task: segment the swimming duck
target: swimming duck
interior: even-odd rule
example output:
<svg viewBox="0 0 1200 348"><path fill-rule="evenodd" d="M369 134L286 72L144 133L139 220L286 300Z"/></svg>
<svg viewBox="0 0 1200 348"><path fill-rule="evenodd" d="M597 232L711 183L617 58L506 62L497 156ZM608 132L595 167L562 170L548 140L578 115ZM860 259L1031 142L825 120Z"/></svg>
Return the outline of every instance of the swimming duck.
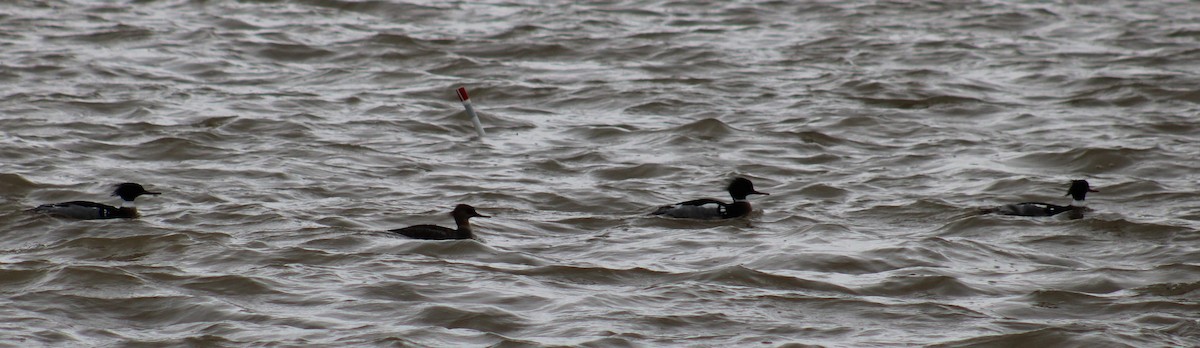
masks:
<svg viewBox="0 0 1200 348"><path fill-rule="evenodd" d="M490 217L476 212L475 208L466 204L458 204L450 214L455 220L457 229L452 229L445 227L425 224L421 225L416 225L398 229L389 230L389 232L397 233L414 239L437 240L462 239L472 239L473 237L469 219L473 217L481 217L486 218Z"/></svg>
<svg viewBox="0 0 1200 348"><path fill-rule="evenodd" d="M1010 204L993 208L987 208L983 210L984 214L993 212L1004 215L1027 216L1052 216L1067 212L1072 212L1072 218L1077 218L1082 217L1082 211L1086 209L1085 203L1085 199L1088 192L1100 192L1091 188L1089 183L1085 180L1073 180L1067 192L1066 196L1072 196L1073 200L1070 205L1064 206L1038 202L1029 202L1014 204Z"/></svg>
<svg viewBox="0 0 1200 348"><path fill-rule="evenodd" d="M751 204L747 200L747 196L752 194L769 195L768 193L759 192L755 190L751 181L746 178L736 178L726 187L733 200L733 203L726 203L713 199L698 199L660 207L650 215L661 215L678 218L707 219L725 219L741 217L749 214L752 210Z"/></svg>
<svg viewBox="0 0 1200 348"><path fill-rule="evenodd" d="M161 193L147 191L142 185L135 183L122 183L117 186L111 195L120 197L123 201L120 207L116 207L100 203L85 201L75 201L51 204L44 204L32 209L32 212L77 219L99 219L136 218L139 214L133 200L142 195L157 195Z"/></svg>

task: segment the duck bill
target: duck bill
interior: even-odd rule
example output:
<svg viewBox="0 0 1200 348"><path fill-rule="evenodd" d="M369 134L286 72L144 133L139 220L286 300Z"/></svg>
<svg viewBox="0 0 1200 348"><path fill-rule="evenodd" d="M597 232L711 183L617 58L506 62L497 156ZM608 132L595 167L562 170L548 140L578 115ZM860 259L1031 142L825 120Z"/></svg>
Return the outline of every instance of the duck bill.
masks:
<svg viewBox="0 0 1200 348"><path fill-rule="evenodd" d="M755 191L749 193L751 194L766 195L771 195L768 193L761 192Z"/></svg>
<svg viewBox="0 0 1200 348"><path fill-rule="evenodd" d="M475 213L472 217L479 217L486 218L490 218L491 216Z"/></svg>
<svg viewBox="0 0 1200 348"><path fill-rule="evenodd" d="M159 195L162 193L160 192L145 192L142 194L149 195Z"/></svg>

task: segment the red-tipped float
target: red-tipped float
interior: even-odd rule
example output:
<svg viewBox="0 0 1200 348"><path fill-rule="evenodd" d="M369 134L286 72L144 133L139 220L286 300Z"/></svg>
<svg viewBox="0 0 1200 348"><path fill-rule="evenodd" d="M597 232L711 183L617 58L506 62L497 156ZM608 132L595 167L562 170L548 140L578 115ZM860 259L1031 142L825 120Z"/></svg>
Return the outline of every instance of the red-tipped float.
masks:
<svg viewBox="0 0 1200 348"><path fill-rule="evenodd" d="M481 140L484 137L485 133L479 118L470 101L468 93L465 87L461 87L457 89L457 94L471 120Z"/></svg>
<svg viewBox="0 0 1200 348"><path fill-rule="evenodd" d="M461 102L468 102L469 100L469 96L465 87L461 87L457 89L457 93Z"/></svg>

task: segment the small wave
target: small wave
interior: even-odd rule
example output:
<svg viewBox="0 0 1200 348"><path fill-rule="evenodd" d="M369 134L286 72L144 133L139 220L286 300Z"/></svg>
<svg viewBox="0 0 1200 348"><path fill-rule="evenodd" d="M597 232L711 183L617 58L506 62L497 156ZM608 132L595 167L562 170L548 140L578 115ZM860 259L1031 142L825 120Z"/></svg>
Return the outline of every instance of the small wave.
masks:
<svg viewBox="0 0 1200 348"><path fill-rule="evenodd" d="M262 28L262 27L243 21L239 19L231 18L222 18L218 20L213 22L215 24L219 27L223 29L232 30L244 30L249 31L258 30Z"/></svg>
<svg viewBox="0 0 1200 348"><path fill-rule="evenodd" d="M738 130L719 120L712 118L706 118L679 126L672 129L670 133L698 137L704 139L719 139L739 131Z"/></svg>
<svg viewBox="0 0 1200 348"><path fill-rule="evenodd" d="M172 137L163 137L133 146L123 147L118 155L122 158L134 160L184 161L191 160L202 160L223 158L227 156L228 150L207 146L199 142L187 139Z"/></svg>
<svg viewBox="0 0 1200 348"><path fill-rule="evenodd" d="M605 180L651 179L674 175L676 170L675 166L669 166L658 164L641 164L628 167L612 167L590 171L589 174L594 175Z"/></svg>
<svg viewBox="0 0 1200 348"><path fill-rule="evenodd" d="M22 195L27 193L37 187L38 185L26 179L21 174L5 173L0 173L0 192L4 192L4 196L13 195Z"/></svg>
<svg viewBox="0 0 1200 348"><path fill-rule="evenodd" d="M513 271L513 273L528 276L546 277L555 280L573 284L594 285L649 284L657 281L653 280L669 276L670 273L643 268L615 269L611 268L562 265L549 265L523 270Z"/></svg>
<svg viewBox="0 0 1200 348"><path fill-rule="evenodd" d="M438 305L426 307L415 313L414 321L427 325L433 325L453 329L457 328L470 329L482 332L492 332L501 334L518 331L528 327L532 324L524 317L495 307L484 307L467 309L463 307L454 307Z"/></svg>
<svg viewBox="0 0 1200 348"><path fill-rule="evenodd" d="M850 191L845 189L832 186L825 184L813 184L802 187L798 193L808 197L823 199L827 201L843 201L851 195Z"/></svg>
<svg viewBox="0 0 1200 348"><path fill-rule="evenodd" d="M1200 281L1187 283L1165 283L1153 284L1137 288L1136 291L1145 295L1171 297L1183 296L1200 290Z"/></svg>
<svg viewBox="0 0 1200 348"><path fill-rule="evenodd" d="M1066 97L1062 103L1076 107L1134 107L1154 102L1158 97L1152 97L1156 95L1171 94L1157 87L1143 84L1135 84L1133 85L1118 85L1087 89L1076 92ZM1103 82L1090 82L1094 84Z"/></svg>
<svg viewBox="0 0 1200 348"><path fill-rule="evenodd" d="M237 275L223 275L221 276L199 277L190 277L183 281L179 286L185 288L206 293L216 294L234 297L247 296L277 296L285 294L284 292L277 290L282 284L267 279Z"/></svg>
<svg viewBox="0 0 1200 348"><path fill-rule="evenodd" d="M827 253L814 252L805 254L803 258L799 258L790 256L768 255L749 264L753 268L770 269L800 270L814 272L822 272L848 274L870 274L889 271L914 266L910 263L893 261L895 260Z"/></svg>
<svg viewBox="0 0 1200 348"><path fill-rule="evenodd" d="M403 33L378 33L361 41L355 42L348 42L345 44L368 43L386 46L405 47L420 46L426 44L426 41Z"/></svg>
<svg viewBox="0 0 1200 348"><path fill-rule="evenodd" d="M41 292L25 294L18 296L25 304L41 306L48 313L61 313L73 322L94 327L121 331L138 327L156 327L160 328L189 323L205 323L227 321L257 321L267 319L265 315L247 313L243 308L219 301L213 301L206 297L197 297L177 295L134 295L127 292L117 292L103 293L92 290L85 295L67 292L53 294ZM76 313L87 313L92 315L83 316Z"/></svg>
<svg viewBox="0 0 1200 348"><path fill-rule="evenodd" d="M312 138L309 134L312 130L310 126L303 123L285 120L254 118L237 117L232 119L226 119L221 121L221 125L217 128L221 135L236 136L249 134L254 135L261 135L265 134L286 136L287 135L304 135L303 138Z"/></svg>
<svg viewBox="0 0 1200 348"><path fill-rule="evenodd" d="M976 98L955 96L934 96L925 98L915 99L887 98L874 98L864 97L854 98L870 105L888 107L902 109L922 109L950 105L984 103L984 101Z"/></svg>
<svg viewBox="0 0 1200 348"><path fill-rule="evenodd" d="M153 108L152 103L138 100L96 101L73 100L75 101L62 102L63 107L69 109L86 114L117 115L130 115L143 114L148 110Z"/></svg>
<svg viewBox="0 0 1200 348"><path fill-rule="evenodd" d="M948 348L955 347L976 347L980 348L987 347L1105 347L1119 345L1121 343L1093 333L1104 330L1102 328L1079 325L1069 325L1061 327L1044 327L1030 330L1026 329L1016 333L989 335L952 342L934 344L930 347Z"/></svg>
<svg viewBox="0 0 1200 348"><path fill-rule="evenodd" d="M815 291L854 294L859 292L835 284L764 272L748 268L738 265L690 273L674 276L682 280L689 280L761 289L773 289L796 290L805 289Z"/></svg>
<svg viewBox="0 0 1200 348"><path fill-rule="evenodd" d="M524 57L524 59L545 59L550 60L569 59L572 57L581 55L574 49L567 45L555 43L544 43L540 42L519 44L515 45L510 42L493 44L490 43L469 45L457 51L460 54L469 55L476 58L496 58L501 59L516 56Z"/></svg>
<svg viewBox="0 0 1200 348"><path fill-rule="evenodd" d="M1159 152L1154 148L1108 148L1086 147L1084 148L1073 148L1058 152L1038 152L1021 156L1010 160L1005 160L1007 164L1025 167L1050 168L1056 168L1058 172L1067 173L1098 173L1119 171L1136 165Z"/></svg>
<svg viewBox="0 0 1200 348"><path fill-rule="evenodd" d="M446 262L465 262L488 268L487 264L504 265L513 265L539 267L544 265L546 261L529 255L497 249L481 242L472 240L436 241L427 241L397 238L401 243L390 251L399 254L413 254L422 255ZM385 235L395 235L385 232L379 232ZM486 234L483 230L477 234Z"/></svg>
<svg viewBox="0 0 1200 348"><path fill-rule="evenodd" d="M154 31L144 28L122 24L118 24L110 29L95 32L80 34L57 36L52 36L47 39L53 40L62 39L86 43L99 44L111 44L132 41L138 41L148 39L155 35Z"/></svg>
<svg viewBox="0 0 1200 348"><path fill-rule="evenodd" d="M1020 11L1007 11L987 12L962 18L957 27L963 29L978 29L999 31L1003 32L1026 31L1057 23L1062 20L1061 16L1047 8L1033 8Z"/></svg>
<svg viewBox="0 0 1200 348"><path fill-rule="evenodd" d="M1189 315L1180 315L1160 312L1144 314L1136 318L1133 322L1139 325L1139 329L1135 337L1142 341L1134 343L1146 346L1162 345L1180 347L1191 347L1200 346L1200 321ZM1194 313L1196 310L1185 310L1184 313Z"/></svg>
<svg viewBox="0 0 1200 348"><path fill-rule="evenodd" d="M448 12L446 8L442 7L433 6L409 3L400 3L389 1L368 0L363 1L329 0L313 0L305 3L312 6L323 7L343 11L388 17L394 16L410 20L417 19L431 19L442 18Z"/></svg>
<svg viewBox="0 0 1200 348"><path fill-rule="evenodd" d="M869 295L899 297L923 297L928 296L951 297L988 296L997 294L988 287L973 286L953 276L945 275L902 275L890 277L880 283L860 288L857 292Z"/></svg>
<svg viewBox="0 0 1200 348"><path fill-rule="evenodd" d="M322 48L296 43L284 43L244 40L240 40L233 44L244 50L271 61L284 61L295 62L313 60L330 57L337 53Z"/></svg>
<svg viewBox="0 0 1200 348"><path fill-rule="evenodd" d="M575 127L567 131L584 139L590 139L594 141L608 141L631 140L635 140L626 138L636 138L636 136L645 133L633 126L615 125L593 125L589 126Z"/></svg>
<svg viewBox="0 0 1200 348"><path fill-rule="evenodd" d="M717 107L707 102L692 100L687 100L672 98L665 98L641 103L627 107L622 110L625 113L635 115L648 115L652 116L667 115L678 115L688 111L709 110Z"/></svg>

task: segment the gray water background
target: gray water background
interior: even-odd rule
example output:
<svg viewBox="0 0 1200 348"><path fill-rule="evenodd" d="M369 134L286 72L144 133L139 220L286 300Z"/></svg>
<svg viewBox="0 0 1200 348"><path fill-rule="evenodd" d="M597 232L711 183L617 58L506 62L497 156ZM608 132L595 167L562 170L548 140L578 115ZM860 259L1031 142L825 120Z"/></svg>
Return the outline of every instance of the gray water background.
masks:
<svg viewBox="0 0 1200 348"><path fill-rule="evenodd" d="M1193 1L479 1L15 1L0 4L0 319L0 346L524 346L1177 347L1200 345L1200 202L1197 198L1200 144L1200 3ZM728 222L697 222L645 217L655 206L701 197L727 198L722 187L735 176L748 177L771 196L752 197L756 215ZM131 180L163 194L139 199L139 220L69 221L22 212L41 203L88 199L116 205L110 186ZM973 215L979 207L1033 200L1061 204L1070 179L1088 179L1100 192L1087 197L1093 211L1081 221ZM420 223L453 224L446 214L457 203L469 203L493 218L474 220L479 241L426 242L402 239L378 231ZM489 135L479 142L452 90L468 86Z"/></svg>

